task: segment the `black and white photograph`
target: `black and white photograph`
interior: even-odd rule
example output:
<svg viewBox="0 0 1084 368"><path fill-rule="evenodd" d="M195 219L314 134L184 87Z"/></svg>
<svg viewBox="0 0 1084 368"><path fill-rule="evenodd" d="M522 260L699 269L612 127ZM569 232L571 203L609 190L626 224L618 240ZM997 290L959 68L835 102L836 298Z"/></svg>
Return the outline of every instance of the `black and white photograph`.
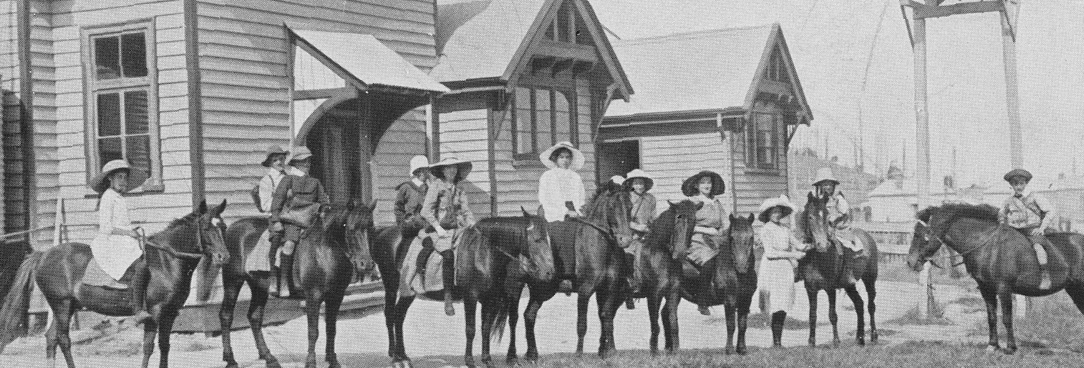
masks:
<svg viewBox="0 0 1084 368"><path fill-rule="evenodd" d="M0 0L0 367L444 368L477 367L1081 367L1084 359L1084 0Z"/></svg>

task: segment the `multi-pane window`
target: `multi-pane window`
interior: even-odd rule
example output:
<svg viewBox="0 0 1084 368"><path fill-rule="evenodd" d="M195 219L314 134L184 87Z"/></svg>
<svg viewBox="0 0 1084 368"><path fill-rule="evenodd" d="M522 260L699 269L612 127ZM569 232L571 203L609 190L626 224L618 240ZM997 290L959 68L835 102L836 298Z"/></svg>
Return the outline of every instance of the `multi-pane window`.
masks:
<svg viewBox="0 0 1084 368"><path fill-rule="evenodd" d="M778 168L778 145L779 135L778 131L779 117L774 113L752 113L752 120L749 131L750 137L749 141L750 147L749 151L750 155L748 164L753 168L772 169Z"/></svg>
<svg viewBox="0 0 1084 368"><path fill-rule="evenodd" d="M773 49L773 50L769 58L769 62L765 72L766 79L781 82L787 82L789 81L787 68L786 67L781 49L777 47Z"/></svg>
<svg viewBox="0 0 1084 368"><path fill-rule="evenodd" d="M91 114L88 118L88 164L91 174L96 173L104 163L117 159L126 159L134 170L139 170L154 183L160 183L160 171L157 167L157 144L156 135L157 123L156 108L152 90L153 64L150 49L149 34L146 28L123 28L90 35L85 40L88 64L87 82L90 92L87 100ZM128 183L134 187L144 183Z"/></svg>
<svg viewBox="0 0 1084 368"><path fill-rule="evenodd" d="M560 90L537 87L517 87L514 99L514 107L512 111L513 125L513 141L516 154L536 153L546 149L558 142L565 141L577 144L572 134L576 121L575 112L571 105L569 94Z"/></svg>

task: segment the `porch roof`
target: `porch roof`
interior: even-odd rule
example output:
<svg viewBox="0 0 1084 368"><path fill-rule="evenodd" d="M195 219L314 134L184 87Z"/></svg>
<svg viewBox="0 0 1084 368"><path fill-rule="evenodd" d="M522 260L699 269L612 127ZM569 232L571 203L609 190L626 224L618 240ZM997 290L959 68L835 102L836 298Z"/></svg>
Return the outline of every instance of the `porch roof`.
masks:
<svg viewBox="0 0 1084 368"><path fill-rule="evenodd" d="M321 61L352 84L363 90L376 86L398 88L425 93L429 92L444 93L450 91L447 87L433 79L370 34L348 33L289 29L299 40L307 44L324 57Z"/></svg>

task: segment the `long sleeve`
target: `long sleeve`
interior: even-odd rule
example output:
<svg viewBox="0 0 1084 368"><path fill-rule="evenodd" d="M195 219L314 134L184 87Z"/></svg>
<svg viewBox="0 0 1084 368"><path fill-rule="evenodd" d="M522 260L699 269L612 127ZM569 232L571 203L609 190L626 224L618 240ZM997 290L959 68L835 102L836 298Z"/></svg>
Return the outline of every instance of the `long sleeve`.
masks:
<svg viewBox="0 0 1084 368"><path fill-rule="evenodd" d="M260 179L258 192L260 200L260 210L264 212L268 212L272 204L275 186L274 185L273 180L270 175L265 175Z"/></svg>
<svg viewBox="0 0 1084 368"><path fill-rule="evenodd" d="M397 224L401 226L405 223L408 214L405 207L408 198L407 195L408 185L402 184L398 187L393 210Z"/></svg>
<svg viewBox="0 0 1084 368"><path fill-rule="evenodd" d="M439 227L439 219L437 219L439 196L443 188L443 186L440 181L434 181L427 192L422 206L421 215L424 220L435 228Z"/></svg>
<svg viewBox="0 0 1084 368"><path fill-rule="evenodd" d="M272 203L269 211L271 214L271 222L279 222L279 216L286 201L289 188L292 186L293 176L286 176L281 180L274 193Z"/></svg>
<svg viewBox="0 0 1084 368"><path fill-rule="evenodd" d="M1042 219L1040 227L1044 229L1050 228L1056 219L1057 213L1055 208L1044 196L1038 195L1034 195L1034 201L1036 205L1042 213Z"/></svg>
<svg viewBox="0 0 1084 368"><path fill-rule="evenodd" d="M998 217L999 223L1008 224L1008 212L1010 201L1013 199L1010 197L1004 201L998 212Z"/></svg>
<svg viewBox="0 0 1084 368"><path fill-rule="evenodd" d="M578 173L572 172L572 173L576 180L572 180L570 184L572 184L574 196L572 201L575 207L579 212L586 203L586 191L582 179Z"/></svg>
<svg viewBox="0 0 1084 368"><path fill-rule="evenodd" d="M563 218L564 214L567 210L564 208L563 201L560 195L558 186L555 175L556 171L552 170L548 170L542 174L539 180L538 191L538 200L542 207L548 221L554 221L553 219Z"/></svg>
<svg viewBox="0 0 1084 368"><path fill-rule="evenodd" d="M99 235L107 236L111 235L114 228L112 220L113 220L113 216L114 202L112 197L108 191L100 197L98 216L99 218L99 230L98 228Z"/></svg>

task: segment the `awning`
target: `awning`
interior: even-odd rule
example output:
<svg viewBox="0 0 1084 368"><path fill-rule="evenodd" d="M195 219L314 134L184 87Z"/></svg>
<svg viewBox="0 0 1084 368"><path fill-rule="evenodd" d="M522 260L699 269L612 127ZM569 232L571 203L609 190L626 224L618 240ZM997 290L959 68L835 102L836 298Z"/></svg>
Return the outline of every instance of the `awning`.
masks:
<svg viewBox="0 0 1084 368"><path fill-rule="evenodd" d="M288 28L299 41L308 45L319 59L338 74L342 75L347 82L364 91L377 86L396 88L425 93L433 92L440 93L449 92L448 88L430 77L373 36L368 34L299 30Z"/></svg>

